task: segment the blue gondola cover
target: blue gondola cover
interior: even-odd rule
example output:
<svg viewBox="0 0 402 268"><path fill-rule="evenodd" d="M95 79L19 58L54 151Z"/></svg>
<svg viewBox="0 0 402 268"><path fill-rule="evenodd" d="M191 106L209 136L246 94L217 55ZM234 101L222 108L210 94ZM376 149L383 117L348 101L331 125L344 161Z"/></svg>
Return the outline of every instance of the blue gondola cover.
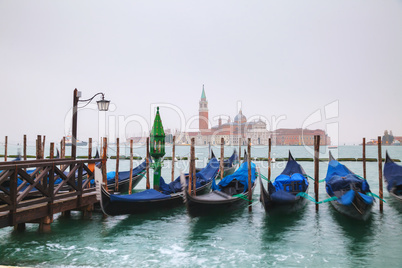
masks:
<svg viewBox="0 0 402 268"><path fill-rule="evenodd" d="M248 163L246 162L240 166L238 170L237 170L232 174L225 177L220 181L218 185L215 184L215 181L213 181L212 188L213 190L217 190L220 191L222 186L223 187L224 187L228 185L231 181L235 179L244 185L244 192L248 190ZM255 179L256 165L253 163L251 163L251 181L253 185L255 181Z"/></svg>
<svg viewBox="0 0 402 268"><path fill-rule="evenodd" d="M389 192L392 188L397 187L402 185L402 166L399 165L395 163L389 158L388 153L387 156L387 160L384 166L384 177L387 182L387 188Z"/></svg>

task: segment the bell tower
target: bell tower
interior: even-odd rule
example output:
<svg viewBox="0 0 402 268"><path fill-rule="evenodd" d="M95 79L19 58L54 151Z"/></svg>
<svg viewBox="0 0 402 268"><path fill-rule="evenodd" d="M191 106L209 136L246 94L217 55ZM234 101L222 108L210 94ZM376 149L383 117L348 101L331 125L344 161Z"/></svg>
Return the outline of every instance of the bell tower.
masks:
<svg viewBox="0 0 402 268"><path fill-rule="evenodd" d="M201 98L201 99L199 102L199 129L201 132L209 129L208 124L208 102L206 99L205 91L204 88L204 84L203 86Z"/></svg>

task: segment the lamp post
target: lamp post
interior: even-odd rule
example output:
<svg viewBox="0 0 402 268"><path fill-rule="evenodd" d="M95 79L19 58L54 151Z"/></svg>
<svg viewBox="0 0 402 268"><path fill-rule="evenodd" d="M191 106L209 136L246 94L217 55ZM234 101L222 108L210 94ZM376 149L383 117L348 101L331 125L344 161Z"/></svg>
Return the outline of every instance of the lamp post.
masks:
<svg viewBox="0 0 402 268"><path fill-rule="evenodd" d="M98 101L97 100L98 110L101 111L107 111L109 107L110 101L104 99L104 93L97 93L92 97L88 99L84 100L78 100L81 96L81 92L76 89L75 88L73 95L73 105L72 126L72 146L71 155L72 159L76 160L76 149L77 127L77 120L78 102L86 102L85 106L91 102L97 95L102 95L102 99Z"/></svg>

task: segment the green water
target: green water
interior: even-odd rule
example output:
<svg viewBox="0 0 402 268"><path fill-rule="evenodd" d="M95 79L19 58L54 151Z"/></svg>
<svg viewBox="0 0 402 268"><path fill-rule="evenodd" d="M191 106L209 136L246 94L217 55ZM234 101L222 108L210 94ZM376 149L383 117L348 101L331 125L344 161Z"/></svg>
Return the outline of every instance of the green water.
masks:
<svg viewBox="0 0 402 268"><path fill-rule="evenodd" d="M293 215L283 215L267 216L258 201L260 188L258 184L253 196L255 203L252 207L252 212L248 212L247 207L233 213L212 217L192 218L187 215L184 207L143 215L104 217L100 212L94 212L90 218L84 218L80 212L73 212L69 218L56 215L51 233L40 234L36 224L28 224L25 233L15 233L12 228L0 229L0 264L10 265L46 267L221 267L390 267L402 267L402 207L391 200L384 187L385 204L383 214L380 213L378 203L374 206L371 217L365 222L348 219L336 212L329 203L321 204L317 213L313 203L308 203L304 209ZM367 163L368 181L373 192L378 194L378 162ZM295 157L311 157L304 147L274 147L277 157L285 156L290 148ZM361 157L361 146L339 147L339 157ZM402 147L384 147L383 150L388 149L392 157L402 159ZM362 174L362 162L344 162L356 174ZM283 169L284 163L277 162L273 167L272 176L277 176ZM307 173L313 176L313 162L300 162ZM260 147L251 149L255 156L266 156L266 147ZM327 163L320 163L320 179L325 178ZM367 147L367 157L376 157L376 147ZM320 200L326 199L325 185L320 183ZM170 173L167 160L161 174L168 178ZM266 163L258 162L263 174L267 174ZM176 150L183 154L187 154L187 146ZM120 161L122 168L128 167L128 162ZM177 173L180 167L186 167L184 162L178 164ZM144 188L145 182L143 180L137 188ZM109 161L109 171L115 162ZM228 148L225 154L230 155L232 151ZM205 153L207 148L197 148Z"/></svg>

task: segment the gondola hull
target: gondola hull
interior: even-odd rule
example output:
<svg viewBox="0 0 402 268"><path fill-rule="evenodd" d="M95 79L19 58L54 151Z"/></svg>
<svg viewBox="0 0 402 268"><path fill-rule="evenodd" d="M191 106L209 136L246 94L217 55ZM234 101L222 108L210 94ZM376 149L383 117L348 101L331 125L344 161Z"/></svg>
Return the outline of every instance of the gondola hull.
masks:
<svg viewBox="0 0 402 268"><path fill-rule="evenodd" d="M398 202L402 202L402 166L399 165L394 162L388 154L388 152L386 152L386 159L384 167L384 173L383 171L385 181L387 186L387 189L392 197L392 198Z"/></svg>
<svg viewBox="0 0 402 268"><path fill-rule="evenodd" d="M185 201L188 213L192 216L200 216L223 213L231 211L247 206L250 203L246 200L248 197L248 192L243 193L241 197L233 197L225 194L218 191L214 191L210 193L206 194L202 196L191 196L186 190L185 195ZM254 184L251 190L252 194L253 194L256 184Z"/></svg>
<svg viewBox="0 0 402 268"><path fill-rule="evenodd" d="M111 216L129 214L140 214L160 210L173 208L179 206L183 204L183 192L171 194L169 198L162 199L148 200L132 202L111 201L110 195L102 185L101 187L101 205L102 211L106 214ZM197 189L197 195L201 195L206 193L210 191L212 181L202 186Z"/></svg>
<svg viewBox="0 0 402 268"><path fill-rule="evenodd" d="M341 204L337 201L331 201L332 206L333 205L334 209L338 211L340 213L351 218L364 221L368 219L371 214L371 211L373 204L367 204L362 201L357 199L357 197L356 196L351 205L345 205Z"/></svg>
<svg viewBox="0 0 402 268"><path fill-rule="evenodd" d="M402 195L398 194L399 192L396 188L392 188L389 192L389 193L392 197L395 200L399 202L402 202Z"/></svg>
<svg viewBox="0 0 402 268"><path fill-rule="evenodd" d="M260 200L263 206L266 213L292 213L301 209L306 205L307 201L308 200L299 196L294 199L295 200L280 201L276 201L272 200L269 193L264 186L260 177ZM308 193L308 189L304 193Z"/></svg>

